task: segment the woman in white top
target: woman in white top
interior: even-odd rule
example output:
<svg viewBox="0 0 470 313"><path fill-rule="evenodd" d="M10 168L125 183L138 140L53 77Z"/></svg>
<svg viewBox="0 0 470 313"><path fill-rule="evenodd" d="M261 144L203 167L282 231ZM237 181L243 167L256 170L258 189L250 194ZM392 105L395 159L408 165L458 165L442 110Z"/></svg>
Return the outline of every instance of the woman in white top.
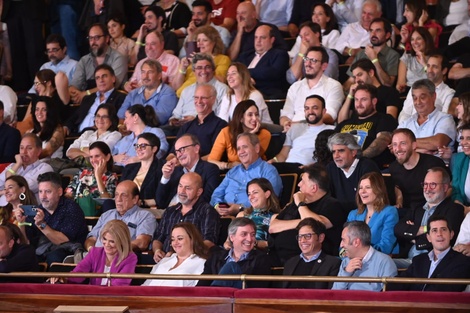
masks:
<svg viewBox="0 0 470 313"><path fill-rule="evenodd" d="M218 116L228 122L232 116L235 108L239 102L250 99L255 102L259 110L260 119L262 123L267 123L271 124L273 123L269 114L268 108L261 93L254 87L249 70L247 68L243 63L235 62L230 65L227 74L227 80L229 88L227 94L222 99L219 110L219 114Z"/></svg>
<svg viewBox="0 0 470 313"><path fill-rule="evenodd" d="M181 222L174 226L171 233L171 255L164 258L154 266L150 274L199 274L203 272L207 256L207 249L204 244L202 236L194 224L187 222ZM144 282L143 286L165 286L188 287L194 287L199 282L196 280L176 280L150 279Z"/></svg>
<svg viewBox="0 0 470 313"><path fill-rule="evenodd" d="M125 36L124 31L126 26L124 21L124 17L119 14L115 14L109 18L107 23L107 27L110 37L110 47L116 50L123 55L127 56L128 60L129 66L133 66L136 64L132 62L136 59L133 55L135 53L134 49L135 41Z"/></svg>

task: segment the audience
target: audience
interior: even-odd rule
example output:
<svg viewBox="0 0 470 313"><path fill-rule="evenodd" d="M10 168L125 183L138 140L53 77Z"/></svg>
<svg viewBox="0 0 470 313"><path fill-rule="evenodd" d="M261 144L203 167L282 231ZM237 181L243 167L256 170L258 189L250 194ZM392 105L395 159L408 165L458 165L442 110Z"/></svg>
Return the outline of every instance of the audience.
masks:
<svg viewBox="0 0 470 313"><path fill-rule="evenodd" d="M26 180L23 176L14 175L8 177L5 181L4 189L5 195L5 199L8 203L4 206L0 207L0 225L4 225L10 223L15 223L15 218L13 214L13 210L17 210L21 208L22 205L28 205L37 206L38 202L34 194L30 189Z"/></svg>

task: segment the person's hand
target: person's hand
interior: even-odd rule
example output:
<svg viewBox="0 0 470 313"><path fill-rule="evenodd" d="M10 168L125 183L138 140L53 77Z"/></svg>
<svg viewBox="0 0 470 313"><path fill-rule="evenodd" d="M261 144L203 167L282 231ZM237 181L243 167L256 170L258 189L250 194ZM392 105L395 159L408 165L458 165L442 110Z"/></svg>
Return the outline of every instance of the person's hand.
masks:
<svg viewBox="0 0 470 313"><path fill-rule="evenodd" d="M291 121L288 121L284 122L282 126L283 126L283 133L286 133L290 128L292 124L292 122Z"/></svg>
<svg viewBox="0 0 470 313"><path fill-rule="evenodd" d="M349 91L349 95L353 96L354 98L354 95L356 91L356 90L359 85L358 83L353 83L350 87ZM351 100L354 102L354 99Z"/></svg>
<svg viewBox="0 0 470 313"><path fill-rule="evenodd" d="M360 270L362 267L362 259L360 258L352 258L348 264L345 269L347 273L352 273L357 270Z"/></svg>
<svg viewBox="0 0 470 313"><path fill-rule="evenodd" d="M367 45L365 48L365 53L367 56L371 61L377 58L377 53L371 45Z"/></svg>
<svg viewBox="0 0 470 313"><path fill-rule="evenodd" d="M446 146L443 146L438 148L438 153L439 157L447 162L451 159L452 155L452 150L450 147Z"/></svg>
<svg viewBox="0 0 470 313"><path fill-rule="evenodd" d="M103 159L96 163L92 163L92 165L94 170L94 174L96 179L101 179L102 175L106 172L107 166L107 162Z"/></svg>
<svg viewBox="0 0 470 313"><path fill-rule="evenodd" d="M137 36L138 41L144 40L144 39L146 36L148 32L148 28L147 24L143 23L145 24L142 24L139 30L138 38Z"/></svg>
<svg viewBox="0 0 470 313"><path fill-rule="evenodd" d="M470 256L470 244L457 244L453 249L456 251L461 253L468 257Z"/></svg>
<svg viewBox="0 0 470 313"><path fill-rule="evenodd" d="M191 62L190 61L189 56L187 57L185 57L181 59L180 64L180 69L182 72L186 72L186 71L189 66Z"/></svg>
<svg viewBox="0 0 470 313"><path fill-rule="evenodd" d="M37 208L36 209L36 214L34 218L34 223L35 221L36 226L38 226L45 221L44 220L45 215L43 209Z"/></svg>
<svg viewBox="0 0 470 313"><path fill-rule="evenodd" d="M195 119L195 116L190 115L188 116L184 116L180 121L181 125L185 124Z"/></svg>
<svg viewBox="0 0 470 313"><path fill-rule="evenodd" d="M224 243L223 246L225 250L230 250L232 248L232 244L231 246L230 242L228 238L227 239Z"/></svg>
<svg viewBox="0 0 470 313"><path fill-rule="evenodd" d="M16 154L15 157L15 164L19 165L17 166L22 166L23 162L21 155L22 154Z"/></svg>
<svg viewBox="0 0 470 313"><path fill-rule="evenodd" d="M63 132L65 137L67 137L68 136L70 132L67 126L63 126Z"/></svg>
<svg viewBox="0 0 470 313"><path fill-rule="evenodd" d="M406 44L408 42L409 38L409 31L406 25L406 24L402 26L400 30L401 42L402 44Z"/></svg>
<svg viewBox="0 0 470 313"><path fill-rule="evenodd" d="M195 21L191 21L188 25L188 27L186 28L188 36L188 40L194 40L194 34L197 28L197 27L194 22Z"/></svg>
<svg viewBox="0 0 470 313"><path fill-rule="evenodd" d="M18 223L24 223L26 219L26 217L28 216L24 215L24 210L21 208L20 207L13 209L13 211L12 212L15 218Z"/></svg>
<svg viewBox="0 0 470 313"><path fill-rule="evenodd" d="M397 82L396 88L399 93L404 93L406 90L407 85L405 84L398 84Z"/></svg>
<svg viewBox="0 0 470 313"><path fill-rule="evenodd" d="M428 20L428 16L429 16L427 11L425 10L423 10L421 16L419 18L418 22L420 27L423 27L427 20Z"/></svg>
<svg viewBox="0 0 470 313"><path fill-rule="evenodd" d="M154 254L153 258L156 263L158 263L161 259L165 257L165 254L163 250L159 249L157 249L154 253Z"/></svg>
<svg viewBox="0 0 470 313"><path fill-rule="evenodd" d="M299 52L300 53L306 55L307 52L309 47L309 43L304 39L302 39L300 43Z"/></svg>
<svg viewBox="0 0 470 313"><path fill-rule="evenodd" d="M113 159L115 163L124 163L124 162L127 157L127 155L125 154L118 154L114 156L113 155Z"/></svg>
<svg viewBox="0 0 470 313"><path fill-rule="evenodd" d="M172 126L178 127L182 125L181 124L180 119L176 118L172 118L170 119L169 120L169 125Z"/></svg>
<svg viewBox="0 0 470 313"><path fill-rule="evenodd" d="M82 91L76 90L75 91L71 91L70 93L73 103L78 104L80 104L81 103L83 98L86 94L86 91Z"/></svg>
<svg viewBox="0 0 470 313"><path fill-rule="evenodd" d="M237 33L243 34L241 33L245 32L245 30L247 23L246 25L246 20L241 18L241 16L237 14L236 18L237 22Z"/></svg>
<svg viewBox="0 0 470 313"><path fill-rule="evenodd" d="M49 282L51 284L62 284L66 283L66 278L51 277L46 280L46 282Z"/></svg>
<svg viewBox="0 0 470 313"><path fill-rule="evenodd" d="M162 170L162 174L165 179L170 179L171 176L177 164L177 160L176 158L172 158L172 159L168 161L163 165Z"/></svg>
<svg viewBox="0 0 470 313"><path fill-rule="evenodd" d="M255 134L257 134L261 126L261 123L259 119L257 119L256 122L255 127L254 129L250 131L250 133Z"/></svg>
<svg viewBox="0 0 470 313"><path fill-rule="evenodd" d="M228 205L224 204L219 204L217 208L216 209L220 215L220 216L224 217L225 216L231 216L231 215L235 216L239 211L240 205L236 204L232 204Z"/></svg>
<svg viewBox="0 0 470 313"><path fill-rule="evenodd" d="M291 37L295 37L297 36L299 31L297 25L296 25L292 23L288 24L288 31Z"/></svg>
<svg viewBox="0 0 470 313"><path fill-rule="evenodd" d="M136 79L132 80L131 80L125 83L124 88L127 92L130 92L138 87L138 80Z"/></svg>
<svg viewBox="0 0 470 313"><path fill-rule="evenodd" d="M295 193L294 192L293 197L294 202L298 207L298 205L300 202L304 202L306 195L303 193L299 191Z"/></svg>

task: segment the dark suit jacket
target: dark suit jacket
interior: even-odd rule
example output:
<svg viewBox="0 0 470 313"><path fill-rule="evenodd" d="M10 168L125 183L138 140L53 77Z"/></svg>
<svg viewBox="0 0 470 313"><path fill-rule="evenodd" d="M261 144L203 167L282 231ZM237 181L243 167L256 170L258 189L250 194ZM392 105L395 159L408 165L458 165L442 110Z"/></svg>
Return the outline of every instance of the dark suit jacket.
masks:
<svg viewBox="0 0 470 313"><path fill-rule="evenodd" d="M430 278L470 278L470 258L460 253L455 251L451 248L444 258L440 262L433 272ZM466 285L446 284L390 284L386 290L399 290L422 291L437 291L460 292L466 289ZM412 263L405 272L402 272L398 277L427 278L431 263L427 253L416 256L413 258Z"/></svg>
<svg viewBox="0 0 470 313"><path fill-rule="evenodd" d="M94 102L98 94L94 93L84 97L79 107L71 117L66 121L65 126L69 129L70 133L78 133L78 128L81 123L85 118ZM113 105L116 109L116 113L121 106L126 96L126 95L120 92L115 89L110 95L107 100L106 103Z"/></svg>
<svg viewBox="0 0 470 313"><path fill-rule="evenodd" d="M147 199L154 199L155 193L157 186L162 174L161 171L161 165L158 159L155 158L150 167L145 177L140 190L140 199L144 200ZM141 162L128 164L124 167L120 181L127 180L134 180L141 167Z"/></svg>
<svg viewBox="0 0 470 313"><path fill-rule="evenodd" d="M310 274L310 276L337 276L341 262L339 258L331 256L322 252L317 260L313 261L314 265ZM295 256L290 259L284 264L284 268L283 275L296 275L295 270L297 266L301 259L300 256ZM308 288L313 289L331 289L333 282L308 282ZM289 286L292 282L286 281L282 283L282 288L290 288Z"/></svg>
<svg viewBox="0 0 470 313"><path fill-rule="evenodd" d="M404 251L400 251L401 256L405 257L412 245L411 241L414 239L416 243L416 248L419 250L425 250L430 251L432 247L431 243L426 239L426 234L417 235L425 210L421 207L416 207L412 209L409 209L405 217L398 222L394 229L395 235L400 243L404 245ZM453 246L460 230L460 226L464 218L464 209L462 205L453 202L449 196L441 202L436 208L433 215L445 216L448 220L454 231L454 236L451 242L451 246ZM412 221L415 225L410 225L406 223L408 220Z"/></svg>
<svg viewBox="0 0 470 313"><path fill-rule="evenodd" d="M21 140L21 136L20 132L16 129L4 123L0 123L0 163L8 163L15 162L15 155L19 153L19 148Z"/></svg>
<svg viewBox="0 0 470 313"><path fill-rule="evenodd" d="M200 198L209 204L214 189L220 184L220 177L219 168L215 165L207 161L199 160L194 171L202 177L203 183L203 193ZM167 184L161 184L160 179L158 177L155 199L156 197L157 207L162 208L167 208L171 200L176 193L180 178L184 174L182 166L176 167Z"/></svg>
<svg viewBox="0 0 470 313"><path fill-rule="evenodd" d="M289 56L287 51L281 49L273 48L266 52L254 68L249 69L251 76L255 82L255 87L262 93L265 98L285 98L287 93L288 86L286 79L286 72L289 68ZM238 61L244 64L248 67L255 56L255 52L244 53L239 56Z"/></svg>

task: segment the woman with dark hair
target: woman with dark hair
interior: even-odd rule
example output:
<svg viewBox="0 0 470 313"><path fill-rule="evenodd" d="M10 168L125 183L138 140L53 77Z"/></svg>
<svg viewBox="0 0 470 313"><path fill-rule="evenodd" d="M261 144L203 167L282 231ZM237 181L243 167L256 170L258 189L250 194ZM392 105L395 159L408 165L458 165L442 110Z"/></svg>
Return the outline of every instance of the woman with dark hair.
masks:
<svg viewBox="0 0 470 313"><path fill-rule="evenodd" d="M374 249L386 254L394 254L398 253L397 239L394 233L394 227L399 221L397 208L389 204L387 191L384 180L381 174L376 172L371 172L362 176L359 182L356 197L356 202L359 208L351 211L348 216L347 222L354 221L363 221L368 224L371 230L371 244Z"/></svg>
<svg viewBox="0 0 470 313"><path fill-rule="evenodd" d="M101 141L106 143L111 151L122 136L117 130L118 120L115 107L110 104L104 103L99 105L95 113L94 122L96 130L88 130L82 133L83 134L71 144L66 153L67 157L74 159L81 156L88 158L89 156L89 148L90 144L96 141Z"/></svg>
<svg viewBox="0 0 470 313"><path fill-rule="evenodd" d="M314 162L319 164L325 166L332 161L333 161L332 153L328 148L327 144L328 142L328 138L336 132L332 129L328 129L321 131L317 136L317 137L315 141L315 149L313 153L313 158Z"/></svg>
<svg viewBox="0 0 470 313"><path fill-rule="evenodd" d="M65 137L62 126L60 123L57 106L53 102L52 98L45 96L40 96L33 104L32 109L34 113L33 116L33 129L28 132L38 135L42 142L42 151L40 155L40 159L47 158L62 158L63 154L63 146Z"/></svg>
<svg viewBox="0 0 470 313"><path fill-rule="evenodd" d="M426 75L427 65L426 67L428 57L434 48L431 35L424 27L416 27L411 34L411 49L410 53L405 52L400 59L396 89L401 93L407 92L414 82L421 79L427 79L427 73Z"/></svg>
<svg viewBox="0 0 470 313"><path fill-rule="evenodd" d="M208 252L200 232L194 224L187 222L182 222L177 224L172 228L171 237L171 256L167 256L160 260L153 268L150 274L172 274L176 275L191 274L200 274L203 272ZM144 282L143 286L159 286L194 287L199 282L196 280L172 280L150 279Z"/></svg>
<svg viewBox="0 0 470 313"><path fill-rule="evenodd" d="M222 99L220 104L218 116L228 122L229 122L233 115L235 108L239 102L250 99L254 101L260 110L260 118L262 123L273 123L269 114L269 111L262 94L255 88L252 82L251 76L249 71L245 65L239 62L235 62L230 65L227 74L228 90L226 95Z"/></svg>
<svg viewBox="0 0 470 313"><path fill-rule="evenodd" d="M113 198L116 187L117 179L117 174L112 172L113 168L113 158L110 150L107 144L100 141L96 141L90 145L89 154L90 158L90 162L93 168L82 168L73 178L65 190L65 196L73 199L80 205L86 216L97 216L97 211L96 204L93 199L100 198Z"/></svg>
<svg viewBox="0 0 470 313"><path fill-rule="evenodd" d="M24 177L16 175L7 177L4 184L4 192L5 198L8 203L5 207L0 207L0 226L9 223L14 223L16 220L13 215L13 210L21 209L20 205L38 205L37 200L33 192L29 188L28 183Z"/></svg>
<svg viewBox="0 0 470 313"><path fill-rule="evenodd" d="M150 106L144 106L140 104L136 104L126 109L124 123L127 130L132 133L122 138L116 145L113 150L113 154L116 165L123 166L132 163L138 162L139 160L136 153L135 146L138 140L138 136L143 133L154 133L160 140L161 146L157 153L157 158L161 158L164 157L169 149L169 146L165 135L161 129L157 127L159 125L155 110Z"/></svg>
<svg viewBox="0 0 470 313"><path fill-rule="evenodd" d="M135 41L129 38L127 38L124 32L126 27L125 17L121 14L114 13L107 21L107 28L109 33L110 39L109 43L110 47L114 49L123 55L128 57L129 66L134 66L135 64L131 63L131 60L137 59L133 56L134 52Z"/></svg>
<svg viewBox="0 0 470 313"><path fill-rule="evenodd" d="M134 146L139 162L129 164L124 167L120 181L129 180L134 181L140 190L141 207L148 207L155 206L155 192L161 177L158 159L156 156L160 148L160 140L154 133L142 133L137 138L137 142Z"/></svg>
<svg viewBox="0 0 470 313"><path fill-rule="evenodd" d="M261 128L261 124L258 107L253 100L244 100L236 105L232 118L227 126L221 130L215 141L212 149L208 157L208 161L217 165L222 170L229 169L240 163L237 153L236 142L239 134L246 132L257 134L260 141L260 150L259 154L261 158L265 159L265 153L269 145L271 137L270 132L265 129ZM228 162L223 162L222 157L226 152Z"/></svg>

